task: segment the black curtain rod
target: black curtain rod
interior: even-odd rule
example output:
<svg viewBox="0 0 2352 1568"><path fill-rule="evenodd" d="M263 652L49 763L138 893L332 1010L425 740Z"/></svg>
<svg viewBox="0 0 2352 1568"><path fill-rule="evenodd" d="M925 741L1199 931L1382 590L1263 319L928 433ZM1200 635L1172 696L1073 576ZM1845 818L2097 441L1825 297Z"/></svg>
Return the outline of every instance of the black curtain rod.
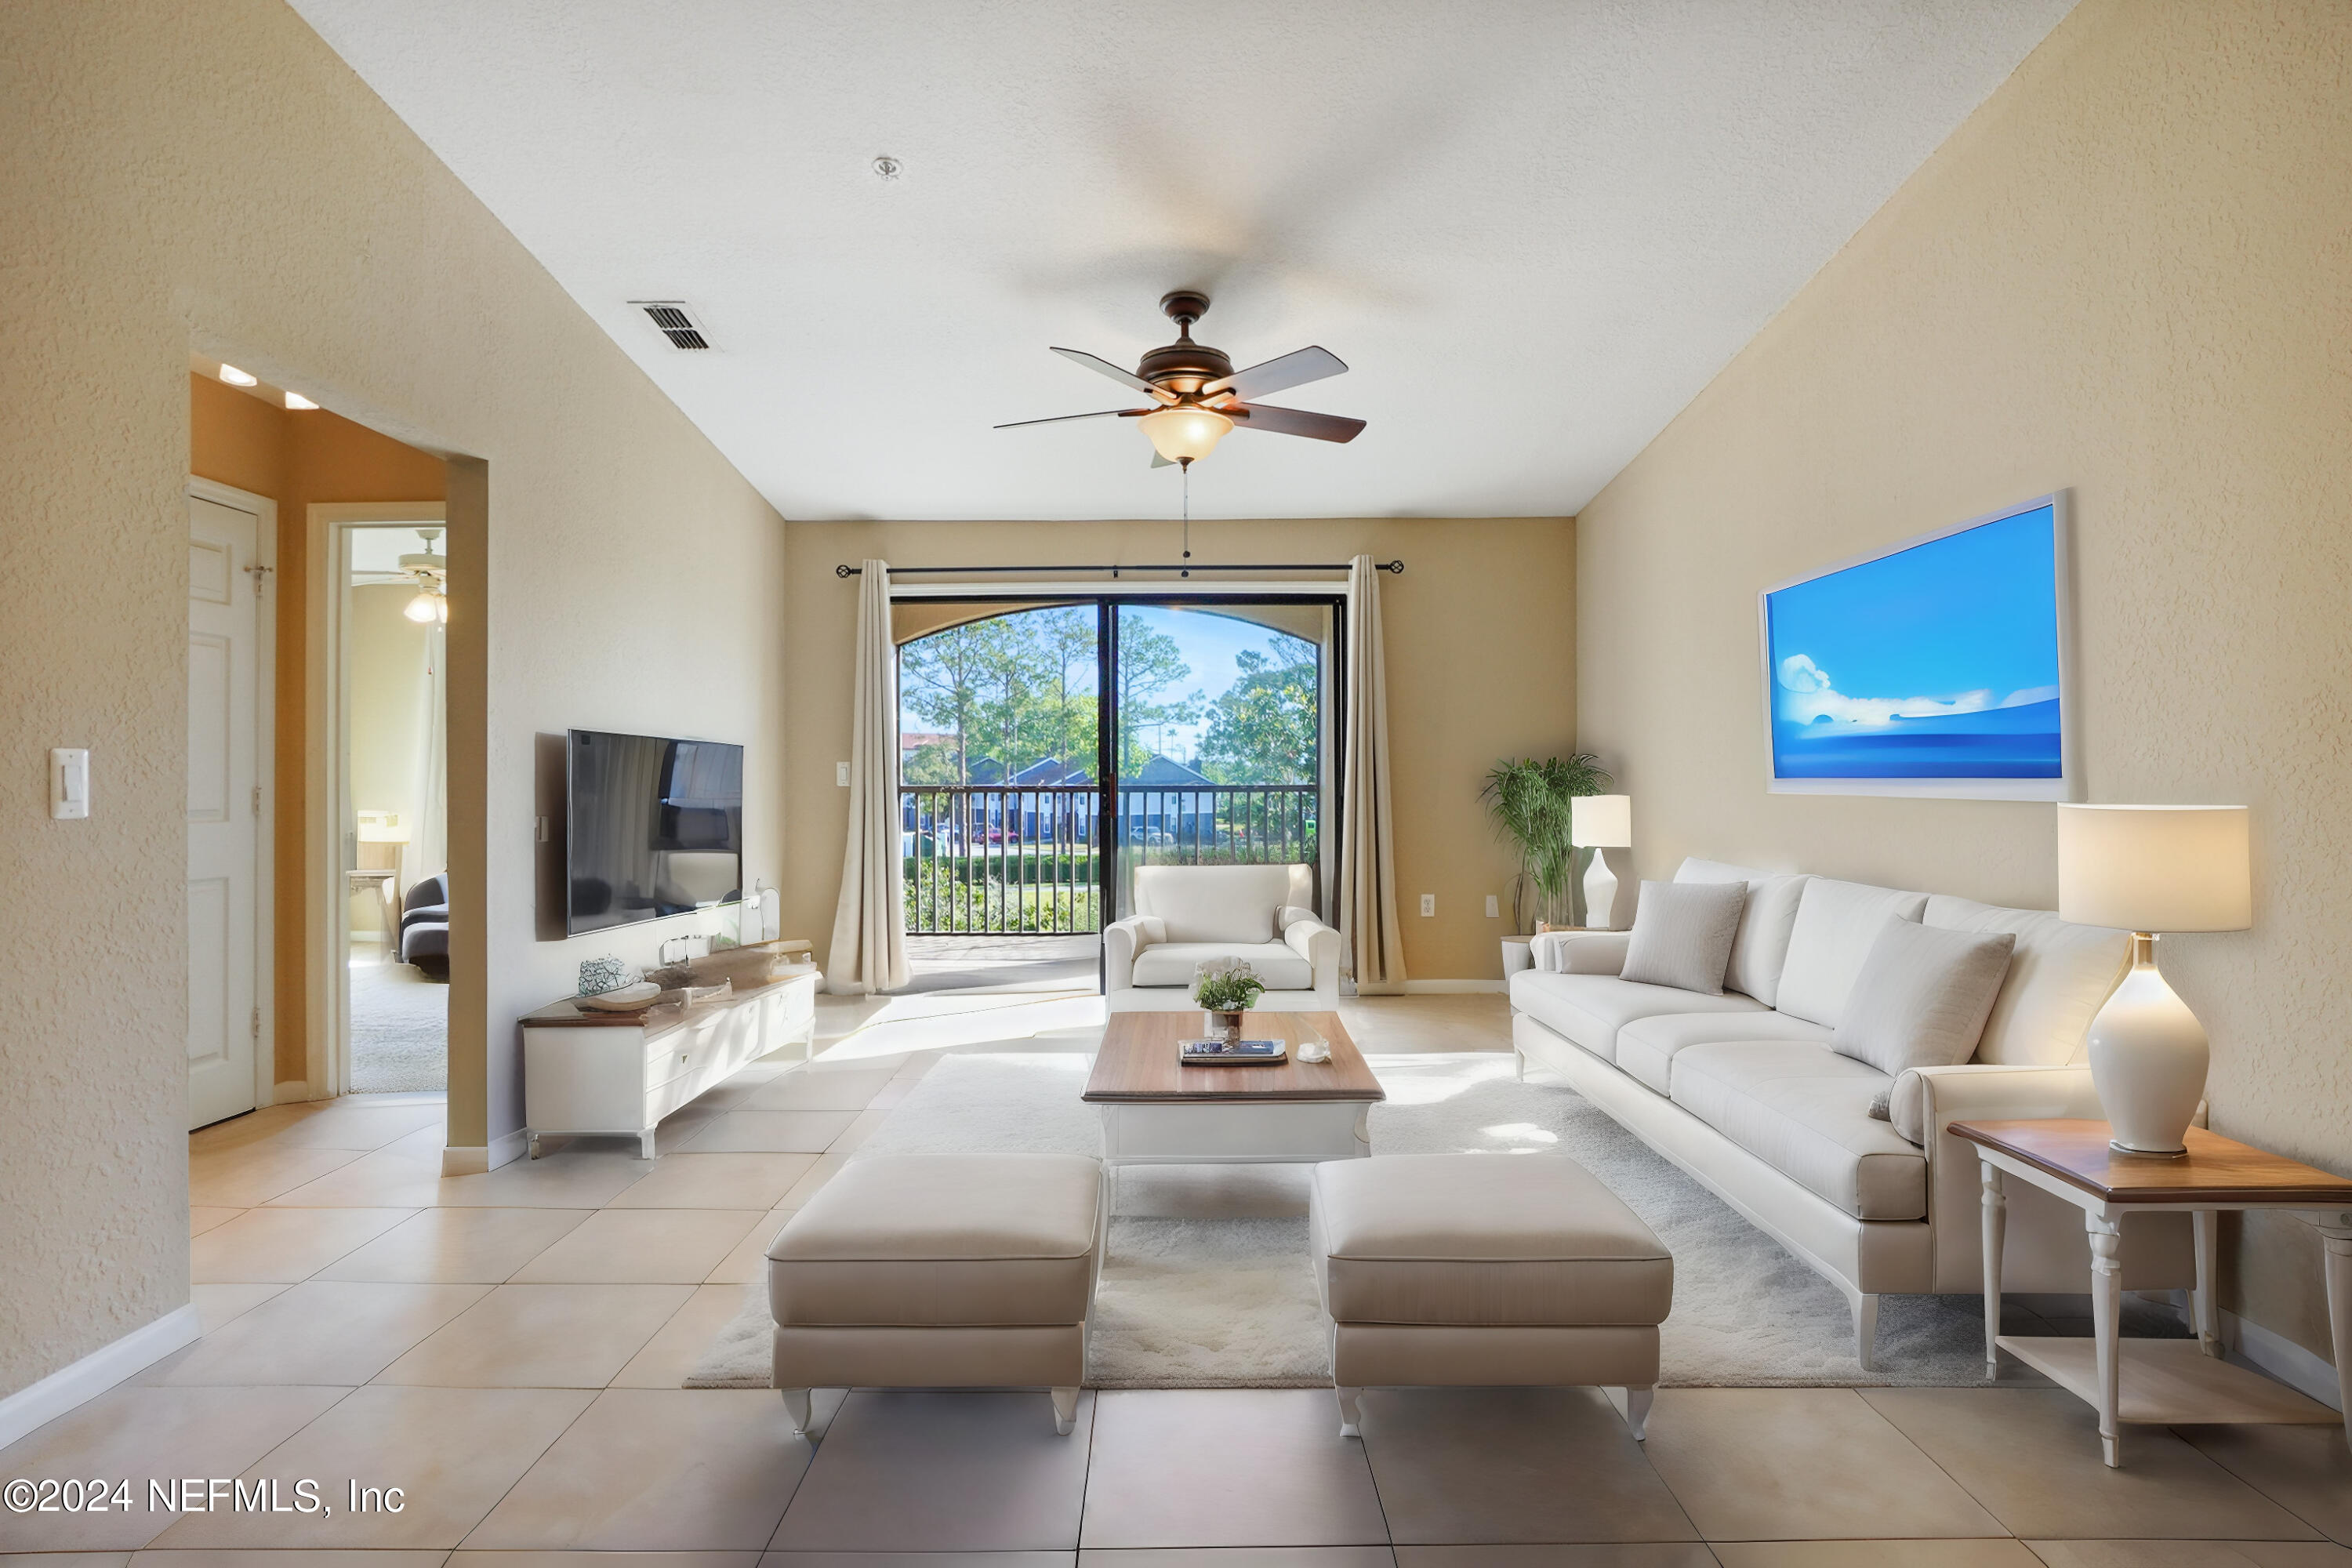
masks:
<svg viewBox="0 0 2352 1568"><path fill-rule="evenodd" d="M1241 572L1348 571L1352 563L1256 563L1213 565L1181 563L1169 564L1083 565L892 567L893 575L925 574L994 574L1081 572L1108 572L1115 579L1124 571L1150 572ZM1406 570L1402 559L1373 563L1376 570L1401 575ZM835 565L836 578L860 575L863 568L844 563Z"/></svg>

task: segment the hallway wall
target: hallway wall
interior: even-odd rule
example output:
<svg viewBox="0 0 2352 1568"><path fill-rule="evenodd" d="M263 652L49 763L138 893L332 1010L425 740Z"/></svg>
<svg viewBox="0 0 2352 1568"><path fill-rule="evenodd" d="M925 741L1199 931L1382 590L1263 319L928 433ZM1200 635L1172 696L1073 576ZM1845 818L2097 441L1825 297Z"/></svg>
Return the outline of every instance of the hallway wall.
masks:
<svg viewBox="0 0 2352 1568"><path fill-rule="evenodd" d="M536 736L573 723L720 735L751 748L751 870L778 875L782 539L776 513L383 103L279 0L37 0L0 7L0 618L12 641L0 668L0 744L16 780L0 798L0 951L45 952L68 932L75 961L20 965L0 1066L11 1100L0 1158L0 1395L20 1389L188 1302L184 882L186 479L192 448L190 354L230 360L368 428L450 462L452 846L451 1123L457 1161L484 1162L521 1120L515 1016L573 988L577 962L608 944L538 941L534 917ZM51 746L92 748L94 815L53 822L40 775Z"/></svg>

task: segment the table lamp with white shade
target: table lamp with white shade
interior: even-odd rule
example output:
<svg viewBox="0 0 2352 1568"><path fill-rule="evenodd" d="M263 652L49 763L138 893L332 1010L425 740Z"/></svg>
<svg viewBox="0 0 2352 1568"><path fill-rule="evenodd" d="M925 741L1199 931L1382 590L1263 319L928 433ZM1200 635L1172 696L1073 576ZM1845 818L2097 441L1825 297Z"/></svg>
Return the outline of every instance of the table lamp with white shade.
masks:
<svg viewBox="0 0 2352 1568"><path fill-rule="evenodd" d="M1610 849L1631 847L1631 796L1601 795L1575 797L1571 802L1571 843L1576 846L1594 850L1584 880L1587 927L1608 930L1618 929L1617 906L1621 882L1606 860Z"/></svg>
<svg viewBox="0 0 2352 1568"><path fill-rule="evenodd" d="M2154 954L2157 934L2242 931L2252 925L2249 816L2244 806L2060 805L2056 808L2060 916L2066 921L2133 932L2131 968L2089 1026L2089 1056L2094 1082L2118 1152L2173 1156L2185 1152L2185 1133L2204 1094L2210 1055L2205 1028L2162 977Z"/></svg>

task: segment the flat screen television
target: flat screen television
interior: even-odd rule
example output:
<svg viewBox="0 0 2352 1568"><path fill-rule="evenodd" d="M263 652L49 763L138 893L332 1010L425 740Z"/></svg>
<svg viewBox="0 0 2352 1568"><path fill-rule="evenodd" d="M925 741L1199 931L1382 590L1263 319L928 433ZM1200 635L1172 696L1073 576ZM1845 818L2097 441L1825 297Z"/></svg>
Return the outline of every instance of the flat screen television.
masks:
<svg viewBox="0 0 2352 1568"><path fill-rule="evenodd" d="M1899 544L1763 592L1760 605L1771 792L2062 800L2073 798L2074 754L2068 693L2067 533L2063 495L2053 495Z"/></svg>
<svg viewBox="0 0 2352 1568"><path fill-rule="evenodd" d="M567 932L574 935L739 901L740 896L742 746L720 742L574 730L568 731Z"/></svg>

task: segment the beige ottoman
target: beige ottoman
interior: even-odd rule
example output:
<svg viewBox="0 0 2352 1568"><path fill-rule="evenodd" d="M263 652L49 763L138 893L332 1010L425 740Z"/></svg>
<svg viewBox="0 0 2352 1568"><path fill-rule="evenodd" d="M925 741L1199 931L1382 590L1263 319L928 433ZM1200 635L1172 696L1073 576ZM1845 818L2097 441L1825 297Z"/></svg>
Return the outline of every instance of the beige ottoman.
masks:
<svg viewBox="0 0 2352 1568"><path fill-rule="evenodd" d="M773 1377L798 1431L805 1431L814 1387L1045 1387L1051 1389L1058 1432L1071 1432L1085 1365L1087 1325L1107 1217L1099 1162L1089 1157L1004 1153L874 1156L852 1161L785 1225L768 1250L770 1303L774 1320Z"/></svg>
<svg viewBox="0 0 2352 1568"><path fill-rule="evenodd" d="M1632 1436L1643 1439L1659 1366L1658 1325L1670 1312L1673 1276L1672 1257L1640 1218L1582 1166L1557 1155L1423 1154L1317 1164L1310 1200L1310 1243L1324 1309L1332 1321L1331 1357L1343 1436L1360 1436L1360 1394L1365 1386L1608 1385L1625 1389Z"/></svg>

